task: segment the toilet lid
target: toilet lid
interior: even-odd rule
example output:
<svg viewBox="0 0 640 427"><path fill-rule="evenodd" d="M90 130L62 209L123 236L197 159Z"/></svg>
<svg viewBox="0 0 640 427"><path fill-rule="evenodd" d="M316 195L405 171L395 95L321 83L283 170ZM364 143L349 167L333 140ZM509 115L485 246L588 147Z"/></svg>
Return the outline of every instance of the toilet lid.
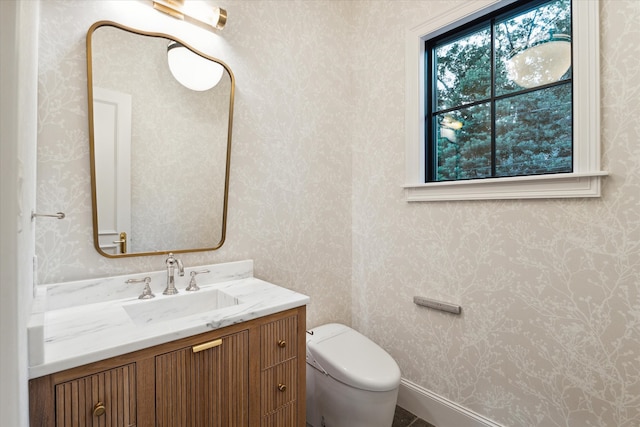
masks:
<svg viewBox="0 0 640 427"><path fill-rule="evenodd" d="M307 335L307 359L312 358L309 362L318 366L335 379L355 388L371 391L389 391L398 387L400 380L400 370L394 359L379 346L369 339L356 331L344 325L338 324L329 324L313 329L313 335Z"/></svg>

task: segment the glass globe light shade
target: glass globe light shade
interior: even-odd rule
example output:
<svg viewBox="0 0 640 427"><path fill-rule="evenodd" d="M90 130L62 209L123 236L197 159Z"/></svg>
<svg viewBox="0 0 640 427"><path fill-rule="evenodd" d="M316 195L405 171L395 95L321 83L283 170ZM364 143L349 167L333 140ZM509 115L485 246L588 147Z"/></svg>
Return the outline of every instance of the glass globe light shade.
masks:
<svg viewBox="0 0 640 427"><path fill-rule="evenodd" d="M221 80L224 69L222 65L201 56L193 52L178 42L171 41L168 46L167 58L170 70L175 79L184 86L195 91L205 91L214 87Z"/></svg>
<svg viewBox="0 0 640 427"><path fill-rule="evenodd" d="M523 88L530 88L558 81L567 72L571 66L571 44L569 36L563 35L556 35L551 40L543 42L528 48L516 54L506 61L507 70L509 78Z"/></svg>

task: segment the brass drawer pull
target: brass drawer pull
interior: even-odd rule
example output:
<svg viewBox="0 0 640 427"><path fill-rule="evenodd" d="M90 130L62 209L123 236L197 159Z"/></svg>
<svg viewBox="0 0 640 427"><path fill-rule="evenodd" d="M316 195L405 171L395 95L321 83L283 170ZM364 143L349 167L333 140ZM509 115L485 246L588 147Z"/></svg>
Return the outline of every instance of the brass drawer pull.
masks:
<svg viewBox="0 0 640 427"><path fill-rule="evenodd" d="M95 404L93 411L93 415L96 417L98 417L104 415L106 411L105 408L104 404L101 402L99 402Z"/></svg>
<svg viewBox="0 0 640 427"><path fill-rule="evenodd" d="M279 339L277 343L278 347L282 348L286 347L286 341L282 339Z"/></svg>
<svg viewBox="0 0 640 427"><path fill-rule="evenodd" d="M222 339L218 339L209 342L194 346L192 348L193 353L196 353L202 351L219 346L222 344Z"/></svg>
<svg viewBox="0 0 640 427"><path fill-rule="evenodd" d="M278 386L278 390L282 392L285 392L287 387L285 384L279 383Z"/></svg>

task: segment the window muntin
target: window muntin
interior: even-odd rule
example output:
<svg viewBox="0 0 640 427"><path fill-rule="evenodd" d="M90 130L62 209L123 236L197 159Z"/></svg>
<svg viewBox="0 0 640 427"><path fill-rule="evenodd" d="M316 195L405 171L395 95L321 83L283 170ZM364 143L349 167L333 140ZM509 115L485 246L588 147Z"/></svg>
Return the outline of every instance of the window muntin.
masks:
<svg viewBox="0 0 640 427"><path fill-rule="evenodd" d="M490 16L426 41L427 70L426 103L426 182L522 176L573 172L571 43L571 0L554 0L521 6L521 1L507 11L501 10ZM547 49L554 43L554 50L568 49L568 55L553 57L544 63L517 55L526 48ZM512 64L519 61L530 71L527 79L513 70ZM552 67L556 75L548 75ZM558 68L562 75L558 79Z"/></svg>

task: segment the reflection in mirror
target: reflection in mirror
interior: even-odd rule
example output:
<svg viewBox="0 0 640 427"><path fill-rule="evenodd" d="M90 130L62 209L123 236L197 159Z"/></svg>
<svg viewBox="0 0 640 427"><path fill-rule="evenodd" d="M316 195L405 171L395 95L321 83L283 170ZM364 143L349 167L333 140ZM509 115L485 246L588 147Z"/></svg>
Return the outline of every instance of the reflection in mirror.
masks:
<svg viewBox="0 0 640 427"><path fill-rule="evenodd" d="M234 86L233 76L226 64L205 55L200 55L225 67L219 83L209 90L193 91L180 84L172 75L167 62L167 47L172 40L192 49L184 42L163 34L139 32L104 20L93 25L88 33L87 44L93 208L94 216L94 241L97 251L106 256L125 256L218 249L223 244L225 236Z"/></svg>
<svg viewBox="0 0 640 427"><path fill-rule="evenodd" d="M167 47L167 57L169 68L174 78L184 86L195 91L205 91L210 89L217 85L220 81L224 72L224 68L219 64L202 57L196 54L177 42L171 40Z"/></svg>

